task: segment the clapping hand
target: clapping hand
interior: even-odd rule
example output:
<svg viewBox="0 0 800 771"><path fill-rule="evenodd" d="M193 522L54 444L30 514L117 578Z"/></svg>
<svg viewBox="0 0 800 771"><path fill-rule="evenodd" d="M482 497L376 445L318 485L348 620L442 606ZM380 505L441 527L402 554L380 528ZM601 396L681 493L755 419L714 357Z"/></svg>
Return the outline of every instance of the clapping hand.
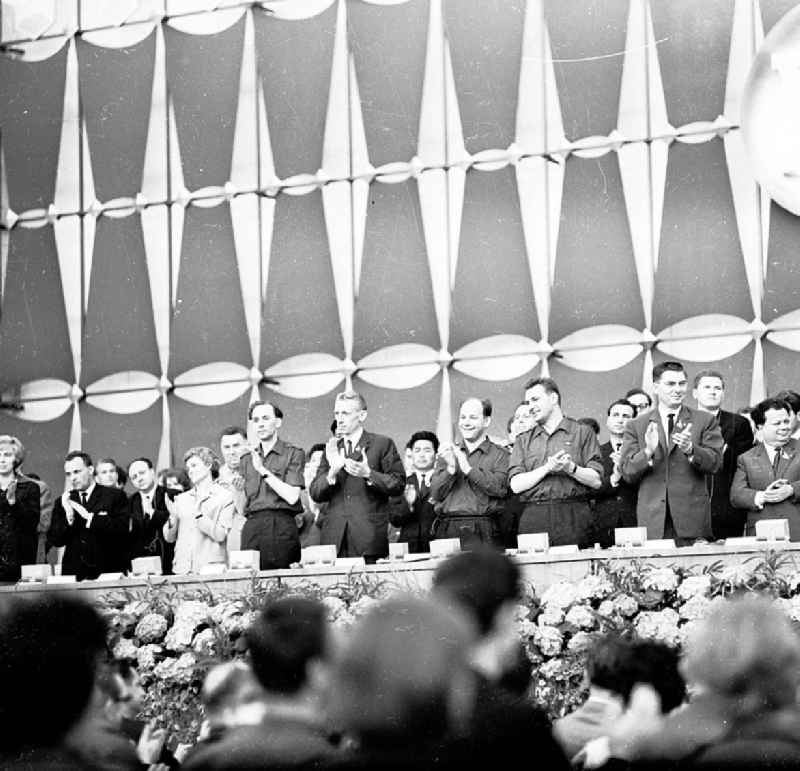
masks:
<svg viewBox="0 0 800 771"><path fill-rule="evenodd" d="M688 456L692 454L693 446L691 438L691 433L692 423L688 422L680 431L673 432L671 439L680 450Z"/></svg>
<svg viewBox="0 0 800 771"><path fill-rule="evenodd" d="M454 446L448 443L441 445L437 456L445 462L449 474L454 474L456 466L456 457L454 451Z"/></svg>
<svg viewBox="0 0 800 771"><path fill-rule="evenodd" d="M325 454L330 468L329 475L334 476L345 467L345 455L344 450L339 448L335 437L331 437L326 444Z"/></svg>
<svg viewBox="0 0 800 771"><path fill-rule="evenodd" d="M150 765L158 762L160 756L167 736L165 728L156 728L156 720L152 720L144 726L137 745L137 755L141 763Z"/></svg>
<svg viewBox="0 0 800 771"><path fill-rule="evenodd" d="M251 457L254 469L259 475L263 477L267 474L267 470L264 463L260 453L257 448L251 448Z"/></svg>
<svg viewBox="0 0 800 771"><path fill-rule="evenodd" d="M778 503L790 497L794 494L794 490L791 484L785 479L779 479L772 482L763 493L763 501L769 503Z"/></svg>
<svg viewBox="0 0 800 771"><path fill-rule="evenodd" d="M167 509L170 515L170 520L174 522L174 520L177 515L177 506L173 498L167 495L164 500Z"/></svg>
<svg viewBox="0 0 800 771"><path fill-rule="evenodd" d="M463 474L468 474L471 468L468 458L465 451L461 447L453 446L453 454Z"/></svg>
<svg viewBox="0 0 800 771"><path fill-rule="evenodd" d="M69 492L65 491L61 497L61 501L66 517L67 522L70 526L74 523L75 513L73 506L73 502L69 496Z"/></svg>
<svg viewBox="0 0 800 771"><path fill-rule="evenodd" d="M404 495L406 501L409 507L413 507L414 503L416 502L417 496L417 491L416 487L412 484L407 484L405 488Z"/></svg>
<svg viewBox="0 0 800 771"><path fill-rule="evenodd" d="M566 472L572 465L572 460L570 454L563 450L560 450L553 455L549 457L547 463L552 473Z"/></svg>
<svg viewBox="0 0 800 771"><path fill-rule="evenodd" d="M646 428L644 436L646 454L651 457L654 455L659 443L659 438L658 427L655 422L651 421Z"/></svg>
<svg viewBox="0 0 800 771"><path fill-rule="evenodd" d="M344 465L345 471L352 476L364 478L369 478L371 472L365 451L362 447L360 461L350 458L345 458Z"/></svg>

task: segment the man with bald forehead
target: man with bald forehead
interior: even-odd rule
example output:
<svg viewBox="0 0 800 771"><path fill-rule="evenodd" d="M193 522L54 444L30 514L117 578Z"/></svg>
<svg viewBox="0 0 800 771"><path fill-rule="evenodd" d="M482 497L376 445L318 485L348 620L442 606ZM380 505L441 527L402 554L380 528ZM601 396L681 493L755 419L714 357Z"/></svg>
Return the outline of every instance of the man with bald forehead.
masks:
<svg viewBox="0 0 800 771"><path fill-rule="evenodd" d="M462 440L460 444L446 443L440 446L436 467L430 483L431 498L438 510L433 532L433 538L459 538L464 549L477 542L496 544L498 540L498 519L507 493L508 452L490 440L486 432L491 422L492 406L490 400L471 397L464 400L459 407L458 427Z"/></svg>

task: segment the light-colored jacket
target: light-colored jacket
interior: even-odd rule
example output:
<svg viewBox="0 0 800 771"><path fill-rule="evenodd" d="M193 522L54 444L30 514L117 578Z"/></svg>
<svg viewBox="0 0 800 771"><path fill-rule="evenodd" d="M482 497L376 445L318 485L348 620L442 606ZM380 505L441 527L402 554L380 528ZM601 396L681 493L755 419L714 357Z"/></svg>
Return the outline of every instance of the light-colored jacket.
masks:
<svg viewBox="0 0 800 771"><path fill-rule="evenodd" d="M164 536L167 541L176 543L173 565L173 571L176 575L181 574L196 573L207 564L214 562L227 562L226 540L232 525L235 509L233 496L230 491L214 482L202 498L194 488L175 497L177 516L169 518L163 529Z"/></svg>

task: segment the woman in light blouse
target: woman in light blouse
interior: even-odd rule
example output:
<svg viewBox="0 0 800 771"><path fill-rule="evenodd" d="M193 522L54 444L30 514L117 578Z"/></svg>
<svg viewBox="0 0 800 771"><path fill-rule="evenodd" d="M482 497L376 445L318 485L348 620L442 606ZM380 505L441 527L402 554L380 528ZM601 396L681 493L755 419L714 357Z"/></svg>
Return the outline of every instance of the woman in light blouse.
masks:
<svg viewBox="0 0 800 771"><path fill-rule="evenodd" d="M206 447L193 447L184 454L184 464L193 488L177 496L174 501L166 500L170 515L163 529L165 540L176 543L172 572L177 575L199 572L208 563L227 562L226 540L232 524L235 508L232 494L213 480L220 463L213 451Z"/></svg>

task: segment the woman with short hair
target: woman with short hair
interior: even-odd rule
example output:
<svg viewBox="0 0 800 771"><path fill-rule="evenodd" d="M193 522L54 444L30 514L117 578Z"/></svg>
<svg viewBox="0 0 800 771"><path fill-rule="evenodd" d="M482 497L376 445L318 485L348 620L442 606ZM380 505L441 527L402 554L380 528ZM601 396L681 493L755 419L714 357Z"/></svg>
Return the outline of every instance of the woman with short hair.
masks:
<svg viewBox="0 0 800 771"><path fill-rule="evenodd" d="M38 485L32 480L22 477L18 471L25 457L25 449L18 438L4 434L0 438L0 582L14 582L20 579L20 565L36 563L37 550L37 527L39 523L40 507L40 494Z"/></svg>

